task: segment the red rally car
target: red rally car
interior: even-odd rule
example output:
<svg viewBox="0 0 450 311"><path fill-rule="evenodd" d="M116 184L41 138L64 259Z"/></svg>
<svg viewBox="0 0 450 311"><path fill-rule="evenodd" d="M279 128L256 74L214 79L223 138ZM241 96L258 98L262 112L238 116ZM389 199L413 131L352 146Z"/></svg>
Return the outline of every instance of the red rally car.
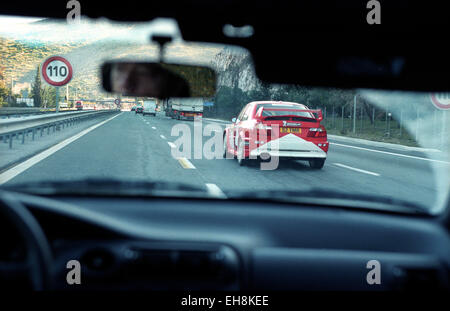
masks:
<svg viewBox="0 0 450 311"><path fill-rule="evenodd" d="M257 101L248 103L242 110L237 118L232 118L232 124L227 127L224 132L224 157L232 156L237 158L239 165L244 165L249 159L267 159L275 157L309 161L311 168L321 169L324 165L329 147L326 129L320 123L323 119L321 110L312 110L299 103L274 101Z"/></svg>

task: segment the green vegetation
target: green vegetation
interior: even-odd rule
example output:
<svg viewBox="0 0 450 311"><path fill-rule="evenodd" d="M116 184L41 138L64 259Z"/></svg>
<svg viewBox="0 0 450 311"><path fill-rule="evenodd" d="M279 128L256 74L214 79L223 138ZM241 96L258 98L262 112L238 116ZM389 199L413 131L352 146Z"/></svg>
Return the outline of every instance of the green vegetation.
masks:
<svg viewBox="0 0 450 311"><path fill-rule="evenodd" d="M343 123L341 118L336 118L328 117L323 120L322 123L326 128L328 134L335 135L344 136L363 139L382 142L398 144L409 146L417 147L419 146L415 140L405 128L401 127L399 122L393 119L388 121L376 119L374 123L367 119L360 120L357 119L355 123L356 126L355 133L353 133L353 120L350 118L344 118Z"/></svg>
<svg viewBox="0 0 450 311"><path fill-rule="evenodd" d="M4 71L4 80L9 82L12 77L17 82L28 73L31 71L46 58L52 55L60 54L64 54L70 51L76 47L76 45L70 44L46 45L36 45L32 43L25 43L4 38L0 38L0 58Z"/></svg>
<svg viewBox="0 0 450 311"><path fill-rule="evenodd" d="M32 96L34 100L34 106L37 107L41 107L42 105L42 85L40 75L40 65L38 65L37 68L35 77L34 82L32 86Z"/></svg>
<svg viewBox="0 0 450 311"><path fill-rule="evenodd" d="M28 97L34 98L35 107L55 107L55 92L54 87L47 86L40 78L39 65L48 57L55 55L63 55L71 51L80 46L75 44L62 44L52 45L38 44L31 42L24 42L12 40L4 38L0 38L0 63L2 67L0 69L0 106L19 106L20 104L16 102L16 98L24 96L22 90L20 94L11 94L11 83L26 83L31 84L31 91ZM76 89L80 95L86 89L87 83L74 80L71 84L71 90ZM97 72L92 69L91 76L86 81L96 81Z"/></svg>
<svg viewBox="0 0 450 311"><path fill-rule="evenodd" d="M237 116L243 107L249 102L263 100L290 101L304 104L312 109L321 109L324 119L322 123L327 129L328 134L399 144L410 146L419 146L412 135L391 116L386 117L386 111L374 106L357 96L357 109L355 126L355 132L353 132L353 102L356 91L348 90L310 88L295 86L281 86L271 87L263 85L260 89L245 92L239 88L232 88L225 86L219 88L214 99L215 105L210 108L205 108L204 117L216 118L228 121Z"/></svg>
<svg viewBox="0 0 450 311"><path fill-rule="evenodd" d="M353 99L354 91L347 91L331 89L325 89L309 88L298 86L273 86L263 85L260 88L246 92L237 87L232 88L227 86L220 86L214 99L215 103L214 109L208 110L208 116L218 118L229 119L237 115L248 102L263 100L290 101L304 104L311 108L316 107L323 107L337 105L340 103L350 103ZM346 113L351 109L347 106Z"/></svg>
<svg viewBox="0 0 450 311"><path fill-rule="evenodd" d="M6 104L5 99L8 95L9 91L6 86L6 84L4 78L3 69L4 68L0 67L0 107Z"/></svg>

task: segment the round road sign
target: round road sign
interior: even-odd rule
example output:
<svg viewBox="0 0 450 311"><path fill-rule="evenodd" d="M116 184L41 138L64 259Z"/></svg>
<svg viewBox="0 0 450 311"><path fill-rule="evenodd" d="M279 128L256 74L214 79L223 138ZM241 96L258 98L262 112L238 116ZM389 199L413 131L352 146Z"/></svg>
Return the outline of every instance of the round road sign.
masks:
<svg viewBox="0 0 450 311"><path fill-rule="evenodd" d="M433 93L431 94L430 95L431 100L433 104L433 105L439 109L444 110L450 109L450 93Z"/></svg>
<svg viewBox="0 0 450 311"><path fill-rule="evenodd" d="M42 75L45 81L49 84L53 86L62 86L66 84L71 80L73 72L71 64L65 58L58 56L54 56L47 59L44 63L42 67Z"/></svg>
<svg viewBox="0 0 450 311"><path fill-rule="evenodd" d="M115 104L118 105L120 104L120 99L118 98L116 99L115 100Z"/></svg>

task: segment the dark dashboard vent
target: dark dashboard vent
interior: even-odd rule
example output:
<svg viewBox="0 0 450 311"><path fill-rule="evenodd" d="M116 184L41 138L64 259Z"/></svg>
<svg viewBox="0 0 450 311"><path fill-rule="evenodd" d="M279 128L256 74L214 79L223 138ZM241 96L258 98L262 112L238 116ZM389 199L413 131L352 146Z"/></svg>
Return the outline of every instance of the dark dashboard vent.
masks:
<svg viewBox="0 0 450 311"><path fill-rule="evenodd" d="M407 291L433 291L442 290L446 288L445 284L445 280L441 270L437 268L403 268L403 275L401 285L401 289Z"/></svg>

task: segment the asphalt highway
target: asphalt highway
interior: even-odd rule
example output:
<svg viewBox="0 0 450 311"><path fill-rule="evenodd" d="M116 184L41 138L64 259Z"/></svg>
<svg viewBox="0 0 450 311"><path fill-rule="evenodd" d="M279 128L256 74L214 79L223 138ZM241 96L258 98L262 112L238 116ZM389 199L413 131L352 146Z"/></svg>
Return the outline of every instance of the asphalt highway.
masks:
<svg viewBox="0 0 450 311"><path fill-rule="evenodd" d="M307 162L298 161L280 162L276 170L261 170L259 161L248 166L240 167L235 159L212 158L207 160L204 152L195 155L212 137L203 135L195 137L194 122L173 120L158 112L156 117L128 112L122 112L111 118L103 121L95 128L89 129L79 137L52 152L44 158L31 159L26 168L18 170L4 182L10 184L46 180L76 180L91 177L127 179L132 180L141 179L150 180L175 181L197 186L226 195L228 191L239 190L261 191L274 190L307 190L313 188L328 189L353 194L358 193L409 200L427 206L434 203L437 197L437 191L435 174L436 170L448 170L450 163L442 160L430 160L423 154L417 151L402 151L370 146L330 139L330 148L324 168L320 170L311 169ZM186 153L182 156L174 155L173 149L177 150L177 129L190 130L189 139L184 146ZM212 136L217 134L220 142L225 122L205 120L202 123L202 130L208 125L213 128Z"/></svg>

